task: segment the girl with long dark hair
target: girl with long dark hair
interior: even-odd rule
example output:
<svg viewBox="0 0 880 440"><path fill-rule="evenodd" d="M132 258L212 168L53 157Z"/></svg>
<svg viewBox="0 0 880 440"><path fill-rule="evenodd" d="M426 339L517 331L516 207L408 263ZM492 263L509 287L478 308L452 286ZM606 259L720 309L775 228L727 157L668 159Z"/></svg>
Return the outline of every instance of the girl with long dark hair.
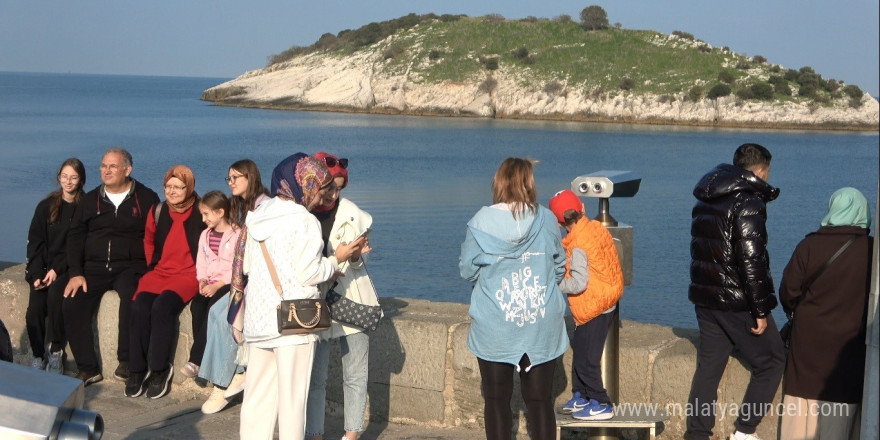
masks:
<svg viewBox="0 0 880 440"><path fill-rule="evenodd" d="M51 193L37 205L29 230L27 246L27 260L25 277L30 287L30 294L26 317L26 327L33 355L32 367L63 374L63 352L66 341L61 307L64 289L68 280L66 244L67 231L76 206L82 198L86 175L82 162L76 158L69 158L62 163L56 175L59 188ZM45 354L47 341L49 354Z"/></svg>

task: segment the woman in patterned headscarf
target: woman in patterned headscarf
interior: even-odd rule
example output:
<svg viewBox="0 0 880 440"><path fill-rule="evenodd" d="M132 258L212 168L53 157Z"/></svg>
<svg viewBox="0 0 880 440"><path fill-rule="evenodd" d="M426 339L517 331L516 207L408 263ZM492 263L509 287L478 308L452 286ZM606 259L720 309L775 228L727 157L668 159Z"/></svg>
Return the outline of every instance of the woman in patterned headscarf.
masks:
<svg viewBox="0 0 880 440"><path fill-rule="evenodd" d="M315 335L279 335L275 309L282 300L320 298L317 285L336 277L340 262L349 259L361 246L363 240L340 246L333 257L324 258L320 222L308 211L320 203L323 194L331 189L333 182L332 176L322 161L298 153L282 161L273 171L271 188L275 196L248 215L246 222L247 241L242 265L248 281L244 312L244 339L248 346L248 370L240 419L240 435L243 440L272 438L277 420L280 440L304 438L307 393L314 354ZM282 294L276 289L260 244L264 245L280 282Z"/></svg>
<svg viewBox="0 0 880 440"><path fill-rule="evenodd" d="M781 426L781 439L858 439L866 352L865 339L868 295L870 282L873 240L869 233L871 214L866 198L856 189L847 187L835 191L830 199L828 212L817 231L809 234L801 241L784 270L780 290L780 300L786 313L795 315L783 388L785 408L797 409L784 411ZM830 259L842 249L837 258L816 277ZM802 288L811 277L813 282L805 292Z"/></svg>
<svg viewBox="0 0 880 440"><path fill-rule="evenodd" d="M195 297L199 288L196 276L195 257L197 253L199 237L205 226L197 209L199 198L194 190L195 180L192 171L184 165L175 165L164 176L164 189L166 200L149 213L145 226L144 246L149 269L140 279L131 304L130 356L129 363L131 373L126 381L125 396L136 397L145 392L148 398L157 399L168 393L173 372L170 362L172 345L177 339L175 331L177 317L187 303Z"/></svg>

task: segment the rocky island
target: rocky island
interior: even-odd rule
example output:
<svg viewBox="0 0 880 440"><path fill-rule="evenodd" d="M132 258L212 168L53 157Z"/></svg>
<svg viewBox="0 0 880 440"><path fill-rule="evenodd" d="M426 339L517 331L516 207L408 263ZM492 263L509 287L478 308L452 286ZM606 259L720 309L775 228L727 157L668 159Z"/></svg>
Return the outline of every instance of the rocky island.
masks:
<svg viewBox="0 0 880 440"><path fill-rule="evenodd" d="M589 27L566 16L549 19L527 18L514 21L495 15L481 17L413 15L324 36L310 47L294 47L270 58L269 65L203 91L202 99L220 105L262 108L416 115L427 115L762 128L878 131L878 101L858 87L823 77L807 65L797 70L770 63L761 55L750 57L705 43L684 32L663 33L606 26Z"/></svg>

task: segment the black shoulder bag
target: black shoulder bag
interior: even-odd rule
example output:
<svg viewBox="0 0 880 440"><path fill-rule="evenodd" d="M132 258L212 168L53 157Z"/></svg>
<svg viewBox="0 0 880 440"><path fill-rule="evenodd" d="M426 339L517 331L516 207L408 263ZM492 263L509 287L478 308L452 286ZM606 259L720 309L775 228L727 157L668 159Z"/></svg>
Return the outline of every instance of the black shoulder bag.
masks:
<svg viewBox="0 0 880 440"><path fill-rule="evenodd" d="M779 331L781 337L786 350L790 347L792 332L795 316L794 312L798 304L806 298L811 286L816 279L823 274L826 269L855 241L857 237L852 237L811 277L807 279L802 287L803 294L795 305L795 307L788 315L788 320L784 326Z"/></svg>
<svg viewBox="0 0 880 440"><path fill-rule="evenodd" d="M281 297L281 301L277 308L277 314L278 330L281 335L302 334L316 333L330 328L331 319L327 305L323 299L305 299L283 300L282 287L275 268L264 242L260 242L261 247L267 266L276 289Z"/></svg>

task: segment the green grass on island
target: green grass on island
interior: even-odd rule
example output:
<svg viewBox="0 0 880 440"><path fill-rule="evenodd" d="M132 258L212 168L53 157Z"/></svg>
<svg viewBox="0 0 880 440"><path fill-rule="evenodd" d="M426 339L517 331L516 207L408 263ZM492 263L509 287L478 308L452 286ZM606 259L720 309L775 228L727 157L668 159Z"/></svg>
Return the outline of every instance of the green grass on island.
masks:
<svg viewBox="0 0 880 440"><path fill-rule="evenodd" d="M670 100L684 92L686 99L694 101L731 95L743 100L808 102L815 106L828 106L842 99L857 108L864 93L859 87L823 77L808 66L792 69L774 64L761 55L749 56L733 52L726 47L714 47L686 32L676 31L669 35L649 30L626 30L618 24L591 31L569 17L508 19L495 14L479 17L469 17L462 15L410 15L378 23L370 23L356 30L344 30L336 34L325 33L313 45L306 47L295 46L281 53L269 57L269 65L279 64L305 54L322 53L326 56L343 57L365 50L382 53L383 69L389 74L406 74L409 81L430 83L475 81L490 81L496 70L514 74L521 86L556 93L580 89L586 94L612 94L619 93L667 95Z"/></svg>

